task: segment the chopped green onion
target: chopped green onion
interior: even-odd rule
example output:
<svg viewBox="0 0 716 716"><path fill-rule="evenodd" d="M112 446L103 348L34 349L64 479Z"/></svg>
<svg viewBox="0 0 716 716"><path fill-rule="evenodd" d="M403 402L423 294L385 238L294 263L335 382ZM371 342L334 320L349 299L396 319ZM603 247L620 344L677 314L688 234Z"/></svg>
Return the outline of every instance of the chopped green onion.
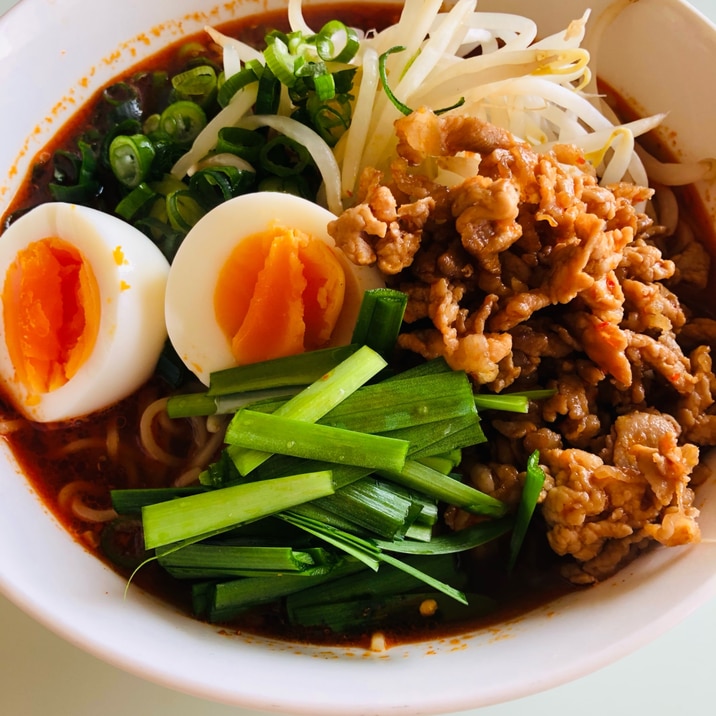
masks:
<svg viewBox="0 0 716 716"><path fill-rule="evenodd" d="M185 233L189 231L204 214L205 210L201 206L191 192L187 190L181 190L170 193L166 198L166 210L170 225L175 229Z"/></svg>
<svg viewBox="0 0 716 716"><path fill-rule="evenodd" d="M185 183L169 174L164 174L160 180L151 183L150 187L158 194L165 197L176 191L186 190L188 188Z"/></svg>
<svg viewBox="0 0 716 716"><path fill-rule="evenodd" d="M169 263L171 263L182 240L186 233L173 228L170 224L153 216L147 216L135 221L135 227L139 229L149 236L158 247ZM160 204L164 205L166 201L162 200Z"/></svg>
<svg viewBox="0 0 716 716"><path fill-rule="evenodd" d="M308 38L305 38L302 31L296 30L287 34L281 33L278 31L273 31L273 34L278 34L279 37L285 41L291 53L295 55L301 55L305 53L308 45Z"/></svg>
<svg viewBox="0 0 716 716"><path fill-rule="evenodd" d="M212 66L203 64L191 68L174 76L171 81L174 88L178 96L184 99L193 101L205 108L216 94L217 88L217 77L216 72Z"/></svg>
<svg viewBox="0 0 716 716"><path fill-rule="evenodd" d="M160 114L159 127L176 142L182 144L190 144L207 124L207 119L204 110L196 103L189 100L180 100L171 104Z"/></svg>
<svg viewBox="0 0 716 716"><path fill-rule="evenodd" d="M118 82L109 86L102 91L102 98L110 105L114 107L122 106L128 102L136 102L138 99L137 89L128 82Z"/></svg>
<svg viewBox="0 0 716 716"><path fill-rule="evenodd" d="M301 503L334 493L331 471L321 471L222 488L142 507L145 547L151 549L187 540L195 539L281 511Z"/></svg>
<svg viewBox="0 0 716 716"><path fill-rule="evenodd" d="M353 352L278 409L273 416L279 419L292 419L293 422L306 421L312 422L322 417L353 392L385 367L386 363L384 359L368 347L364 346ZM269 451L296 455L294 450L299 441L292 436L286 441L285 436L291 433L283 433L284 439L280 438L281 432L271 435L253 435L254 444L242 446L251 448L251 452L237 451L232 456L240 472L245 475L266 460L269 455L264 448L258 448L258 441L273 438L276 445L281 445L283 449L269 449ZM259 413L247 414L244 408L233 418L226 432L226 443L241 445L245 437L236 426L236 421L253 421L254 425L262 419ZM313 457L330 462L344 463L350 461L326 457L322 450L317 454L299 454L300 457ZM321 444L311 443L310 448L320 448ZM319 358L324 358L326 354L322 354ZM286 447L292 448L286 453Z"/></svg>
<svg viewBox="0 0 716 716"><path fill-rule="evenodd" d="M239 411L232 420L226 439L232 445L271 454L276 453L382 470L402 470L409 444L404 440L359 432L305 421L276 414L265 414L245 408ZM254 468L251 463L247 468L240 454L234 458L240 473L245 474Z"/></svg>
<svg viewBox="0 0 716 716"><path fill-rule="evenodd" d="M180 549L160 549L156 551L159 564L174 577L183 579L192 578L208 579L241 576L278 576L285 573L322 574L329 572L336 560L322 548L295 549L288 547L198 543L185 546Z"/></svg>
<svg viewBox="0 0 716 716"><path fill-rule="evenodd" d="M388 97L392 103L402 114L407 115L411 114L413 110L398 99L394 94L389 86L386 67L387 59L391 54L402 52L406 49L404 46L393 46L379 56L379 74L382 87Z"/></svg>
<svg viewBox="0 0 716 716"><path fill-rule="evenodd" d="M232 580L227 582L211 583L197 590L193 599L196 613L215 623L230 620L249 607L270 602L298 591L326 583L365 568L363 562L347 559L325 575L285 575L278 577L256 577Z"/></svg>
<svg viewBox="0 0 716 716"><path fill-rule="evenodd" d="M224 127L219 130L216 148L216 153L230 153L240 157L253 164L258 161L261 148L265 143L265 137L259 132L239 127Z"/></svg>
<svg viewBox="0 0 716 716"><path fill-rule="evenodd" d="M254 110L257 115L273 115L277 113L280 98L281 84L274 74L268 66L264 66L259 78L258 93Z"/></svg>
<svg viewBox="0 0 716 716"><path fill-rule="evenodd" d="M121 217L128 221L132 221L140 212L146 208L149 202L156 198L156 194L147 183L141 182L118 203L115 208L115 213Z"/></svg>
<svg viewBox="0 0 716 716"><path fill-rule="evenodd" d="M353 59L359 50L360 44L358 35L354 29L337 20L326 22L317 35L316 40L316 47L319 57L326 62L347 63ZM335 49L335 44L334 39L337 34L344 40L343 47L338 53L334 55Z"/></svg>
<svg viewBox="0 0 716 716"><path fill-rule="evenodd" d="M140 120L143 112L142 100L138 89L129 82L118 82L106 88L102 93L102 99L112 108L109 113L110 120L115 123L120 123L124 120L128 119L135 120Z"/></svg>
<svg viewBox="0 0 716 716"><path fill-rule="evenodd" d="M155 113L150 115L143 121L142 126L143 133L147 135L147 136L154 135L159 131L160 115L157 113Z"/></svg>
<svg viewBox="0 0 716 716"><path fill-rule="evenodd" d="M463 604L467 604L467 600L465 595L462 591L451 586L435 578L431 575L415 567L409 563L399 560L388 554L382 553L380 557L382 563L391 565L403 571L446 595Z"/></svg>
<svg viewBox="0 0 716 716"><path fill-rule="evenodd" d="M534 451L529 457L527 463L526 474L520 501L515 519L515 525L510 544L510 554L508 562L508 569L512 569L516 561L527 531L545 480L545 474L539 465L539 451Z"/></svg>
<svg viewBox="0 0 716 716"><path fill-rule="evenodd" d="M289 619L294 622L293 616L296 610L312 605L326 605L358 598L370 598L394 595L414 590L421 585L421 580L410 574L389 564L379 569L377 573L365 569L320 585L293 593L287 600L286 606ZM454 558L449 555L435 557L409 557L406 562L442 581L465 581L464 573L457 572Z"/></svg>
<svg viewBox="0 0 716 716"><path fill-rule="evenodd" d="M251 191L255 184L255 172L239 169L233 166L209 166L196 171L189 180L189 187L205 207L212 208L229 199Z"/></svg>
<svg viewBox="0 0 716 716"><path fill-rule="evenodd" d="M434 425L431 439L435 440L442 435L438 423L466 415L469 421L477 421L471 385L465 373L460 370L433 376L408 378L402 380L384 381L363 386L337 405L319 421L323 424L371 433L391 433L393 437L409 438L409 432L398 435L393 432L405 428L409 429L429 423Z"/></svg>
<svg viewBox="0 0 716 716"><path fill-rule="evenodd" d="M303 386L292 388L279 388L231 394L224 396L212 396L205 393L185 394L176 395L169 398L167 405L167 413L170 418L176 418L222 414L232 414L244 407L250 406L254 409L259 409L260 404L269 401L273 409L287 401L297 393Z"/></svg>
<svg viewBox="0 0 716 716"><path fill-rule="evenodd" d="M186 487L140 488L129 488L110 491L112 506L119 515L139 514L144 506L204 492L207 490L203 487L192 486Z"/></svg>
<svg viewBox="0 0 716 716"><path fill-rule="evenodd" d="M390 48L379 56L379 75L382 87L388 97L392 103L402 114L407 115L411 114L414 110L398 99L393 92L388 84L387 69L386 65L388 56L395 53L404 51L406 49L403 45ZM435 114L439 115L462 106L465 102L465 98L463 96L452 105L439 109L434 110Z"/></svg>
<svg viewBox="0 0 716 716"><path fill-rule="evenodd" d="M259 154L259 163L262 169L280 177L286 177L301 174L311 162L311 156L305 146L284 135L279 135L266 142L261 148Z"/></svg>
<svg viewBox="0 0 716 716"><path fill-rule="evenodd" d="M402 494L383 482L372 477L366 477L335 491L333 495L315 501L316 505L324 508L338 515L344 515L357 525L375 534L387 539L395 539L403 536L422 510L422 504L410 499L407 493Z"/></svg>
<svg viewBox="0 0 716 716"><path fill-rule="evenodd" d="M335 82L332 74L325 72L327 73L318 74L313 77L313 82L318 100L325 101L332 99L335 95Z"/></svg>
<svg viewBox="0 0 716 716"><path fill-rule="evenodd" d="M498 517L506 513L507 507L503 502L453 478L445 475L415 460L407 460L401 471L380 470L381 474L388 479L411 489L415 489L446 503L460 507L474 514Z"/></svg>
<svg viewBox="0 0 716 716"><path fill-rule="evenodd" d="M115 137L112 141L109 148L109 160L112 171L118 181L128 188L135 188L146 179L150 171L155 152L152 142L144 134L136 134L131 136L121 135Z"/></svg>
<svg viewBox="0 0 716 716"><path fill-rule="evenodd" d="M356 599L319 605L311 605L297 608L292 615L292 623L307 627L320 627L332 630L335 634L378 627L386 623L394 624L403 622L412 623L432 616L443 622L489 614L498 606L495 600L480 594L462 594L464 601L457 602L438 592L422 593L396 594L370 598ZM427 613L423 612L425 605L430 605Z"/></svg>
<svg viewBox="0 0 716 716"><path fill-rule="evenodd" d="M245 87L250 84L259 80L259 74L254 67L248 64L238 72L230 77L224 80L219 89L217 98L221 107L226 107L237 93Z"/></svg>
<svg viewBox="0 0 716 716"><path fill-rule="evenodd" d="M278 81L290 88L296 82L295 67L297 56L290 53L287 45L281 37L274 33L273 35L268 35L267 40L271 39L264 51L264 56L266 64Z"/></svg>
<svg viewBox="0 0 716 716"><path fill-rule="evenodd" d="M98 195L102 188L96 177L97 160L92 148L87 142L78 141L79 157L71 153L60 150L56 151L53 157L55 181L49 184L49 189L54 200L85 204ZM73 177L65 172L58 171L58 164L63 160L68 161L73 171Z"/></svg>
<svg viewBox="0 0 716 716"><path fill-rule="evenodd" d="M473 396L477 410L490 409L521 413L527 413L529 409L529 401L524 395L496 395L481 394Z"/></svg>
<svg viewBox="0 0 716 716"><path fill-rule="evenodd" d="M296 110L291 116L313 126L318 133L331 147L335 146L339 139L350 126L352 114L352 108L350 94L337 94L328 101L321 100L317 95L309 95L305 102L305 108Z"/></svg>
<svg viewBox="0 0 716 716"><path fill-rule="evenodd" d="M357 344L323 349L222 370L211 374L208 395L217 396L235 393L261 390L278 387L305 386L321 378L358 349Z"/></svg>
<svg viewBox="0 0 716 716"><path fill-rule="evenodd" d="M430 555L453 554L466 551L490 542L508 533L514 524L512 518L505 517L495 520L485 520L466 528L444 535L434 537L427 543L406 540L389 542L376 539L376 544L381 550L404 554L419 555Z"/></svg>
<svg viewBox="0 0 716 716"><path fill-rule="evenodd" d="M403 319L408 298L405 292L384 288L368 289L364 292L352 339L353 343L368 345L386 358L392 355Z"/></svg>
<svg viewBox="0 0 716 716"><path fill-rule="evenodd" d="M380 563L380 551L374 542L326 524L291 511L286 511L278 515L281 519L333 545L352 557L362 562L374 571L378 570Z"/></svg>
<svg viewBox="0 0 716 716"><path fill-rule="evenodd" d="M268 176L261 180L258 185L257 190L290 194L315 201L315 192L311 189L309 184L305 177L301 175L287 176L289 177Z"/></svg>

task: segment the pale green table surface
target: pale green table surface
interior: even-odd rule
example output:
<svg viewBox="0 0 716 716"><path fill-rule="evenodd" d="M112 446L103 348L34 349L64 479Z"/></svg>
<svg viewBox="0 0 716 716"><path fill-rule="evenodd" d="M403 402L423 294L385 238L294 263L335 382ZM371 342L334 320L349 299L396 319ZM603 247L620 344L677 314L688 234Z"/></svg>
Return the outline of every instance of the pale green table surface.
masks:
<svg viewBox="0 0 716 716"><path fill-rule="evenodd" d="M144 681L108 665L72 646L32 620L0 595L0 716L261 716L264 712L235 708L190 697ZM560 687L530 697L491 707L461 712L461 716L606 716L659 716L708 715L716 713L716 603L716 599L691 615L677 627L636 652L595 673ZM693 0L692 4L716 22L716 0ZM0 16L15 4L15 0L0 0Z"/></svg>

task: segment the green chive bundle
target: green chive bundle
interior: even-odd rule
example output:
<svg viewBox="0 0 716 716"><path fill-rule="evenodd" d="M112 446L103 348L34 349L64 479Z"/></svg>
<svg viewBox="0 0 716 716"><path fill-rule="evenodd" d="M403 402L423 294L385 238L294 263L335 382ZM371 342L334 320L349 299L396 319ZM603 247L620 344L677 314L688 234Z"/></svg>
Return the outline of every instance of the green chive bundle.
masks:
<svg viewBox="0 0 716 716"><path fill-rule="evenodd" d="M453 370L440 358L395 374L381 353L392 354L406 305L396 291L370 290L364 298L351 345L325 349L214 373L206 394L172 397L168 408L172 417L231 413L222 455L201 474L199 487L114 491L111 497L118 513L141 518L145 549L171 577L191 583L195 613L212 622L229 621L254 606L282 600L289 620L296 625L328 627L338 632L381 623L402 613L438 613L440 618L459 618L469 606L479 612L495 607L491 599L465 590L464 574L456 568L455 556L505 536L509 537L507 571L514 566L544 480L536 452L529 460L522 501L514 517L503 503L463 482L456 472L463 449L485 440L476 406L478 399L465 372ZM437 527L441 504L453 505L477 516L475 526L442 535ZM514 399L506 400L507 409L516 409Z"/></svg>

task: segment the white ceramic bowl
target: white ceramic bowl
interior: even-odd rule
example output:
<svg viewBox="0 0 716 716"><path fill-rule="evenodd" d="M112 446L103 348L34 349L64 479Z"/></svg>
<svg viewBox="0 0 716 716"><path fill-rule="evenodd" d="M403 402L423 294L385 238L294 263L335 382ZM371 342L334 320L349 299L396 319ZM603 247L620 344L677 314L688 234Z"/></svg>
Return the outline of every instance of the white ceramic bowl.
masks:
<svg viewBox="0 0 716 716"><path fill-rule="evenodd" d="M261 638L229 636L187 617L134 588L124 597L125 582L74 542L40 503L5 451L0 456L0 590L22 609L74 644L115 665L147 679L191 694L242 706L304 715L429 714L473 708L524 696L586 674L630 652L678 622L716 592L716 484L712 481L699 490L704 536L713 542L691 547L654 551L600 586L561 599L502 626L449 639L394 648L384 653L288 645ZM0 118L0 209L8 203L37 150L92 91L127 66L185 32L244 13L284 5L278 0L152 0L25 0L0 21ZM716 77L716 28L685 4L676 0L631 4L604 37L599 72L643 113L670 110L668 143L683 157L716 156ZM496 9L531 14L545 33L561 28L589 4L597 14L608 2L579 0L496 0L479 4L481 10ZM716 191L705 185L701 193L712 217L716 217Z"/></svg>

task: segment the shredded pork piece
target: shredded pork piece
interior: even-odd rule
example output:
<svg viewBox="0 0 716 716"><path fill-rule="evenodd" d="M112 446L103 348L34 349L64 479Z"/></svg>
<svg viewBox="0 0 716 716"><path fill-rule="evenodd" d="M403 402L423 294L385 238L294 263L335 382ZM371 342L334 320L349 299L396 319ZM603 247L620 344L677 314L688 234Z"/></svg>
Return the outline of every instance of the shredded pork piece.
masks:
<svg viewBox="0 0 716 716"><path fill-rule="evenodd" d="M700 540L692 482L703 480L708 469L699 459L699 448L716 445L716 384L709 352L716 339L716 320L691 316L673 290L687 281L697 290L708 275L708 254L687 229L672 239L640 209L653 191L626 182L603 187L579 148L563 144L541 154L503 130L473 118L450 114L437 116L424 108L396 121L397 153L387 176L368 168L359 182L358 202L329 225L330 234L356 264L379 266L391 284L407 293L406 329L399 338L400 348L428 358L443 356L452 368L466 371L479 391L554 389L553 397L530 404L529 414L490 416L488 442L470 452L464 460L466 476L476 487L516 506L525 474L518 469L536 449L547 478L539 504L551 548L565 559L564 574L581 585L605 578L652 543L676 545ZM443 187L434 171L451 157L457 158L449 167L471 167L462 182ZM446 515L449 526L458 530L475 520L454 507Z"/></svg>

